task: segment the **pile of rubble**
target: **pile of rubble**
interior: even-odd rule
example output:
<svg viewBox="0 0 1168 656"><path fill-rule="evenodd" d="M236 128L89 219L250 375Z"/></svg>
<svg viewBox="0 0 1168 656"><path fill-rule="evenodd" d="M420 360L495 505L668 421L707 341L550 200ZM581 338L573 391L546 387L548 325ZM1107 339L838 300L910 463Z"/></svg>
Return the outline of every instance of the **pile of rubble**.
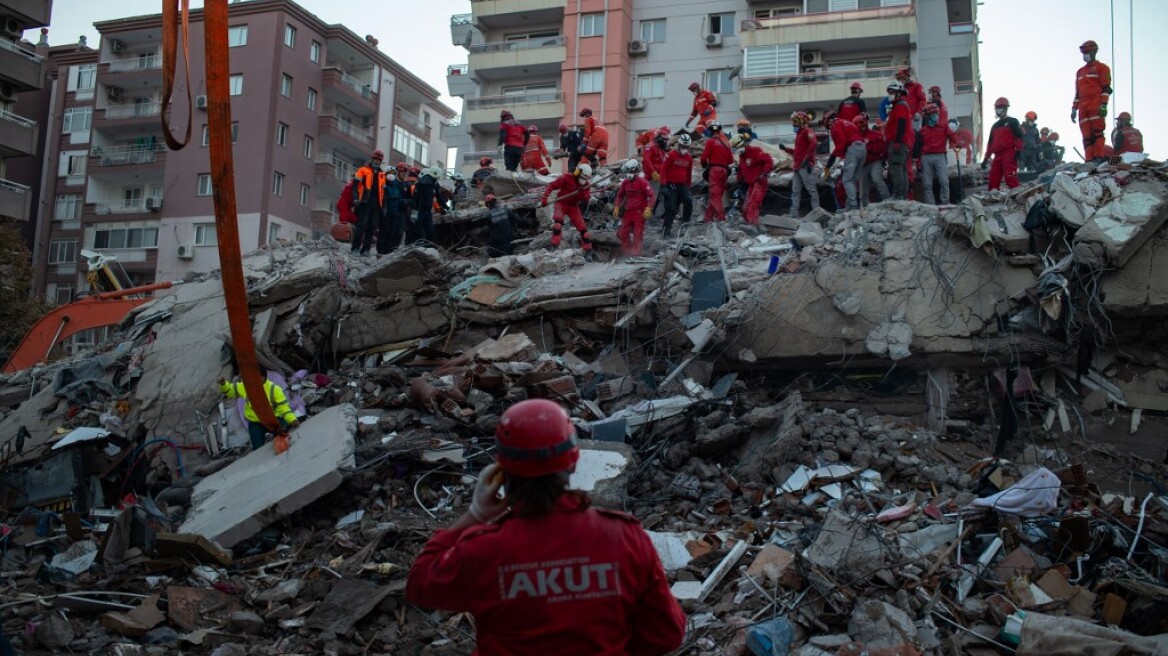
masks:
<svg viewBox="0 0 1168 656"><path fill-rule="evenodd" d="M32 653L170 654L395 653L466 654L474 647L471 619L414 607L402 598L406 572L428 535L466 511L476 472L492 460L494 422L507 406L526 397L551 398L570 408L584 449L571 486L591 492L597 504L633 512L649 531L690 621L684 654L981 654L1162 653L1168 646L1161 604L1168 600L1168 498L1161 437L1168 428L1168 346L1162 319L1168 309L1168 173L1148 162L1081 172L1070 166L1006 194L978 194L949 209L895 201L835 215L820 211L797 221L766 215L760 232L729 225L693 224L680 240L653 242L650 257L586 264L577 250L548 251L544 234L525 242L520 255L488 261L456 251L411 247L381 258L357 258L331 241L279 245L247 256L245 268L259 358L286 389L303 421L282 455L269 446L250 453L239 406L221 400L215 381L230 372L232 356L219 274L199 275L133 312L113 339L78 357L0 379L3 417L3 577L10 593L0 609L5 635ZM550 216L534 206L543 181L532 178L516 191L546 228Z"/></svg>

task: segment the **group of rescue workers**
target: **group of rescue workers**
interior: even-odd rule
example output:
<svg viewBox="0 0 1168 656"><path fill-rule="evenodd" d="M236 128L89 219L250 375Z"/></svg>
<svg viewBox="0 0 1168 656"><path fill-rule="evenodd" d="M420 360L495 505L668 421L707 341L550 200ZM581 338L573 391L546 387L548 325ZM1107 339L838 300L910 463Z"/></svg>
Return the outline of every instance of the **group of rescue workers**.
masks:
<svg viewBox="0 0 1168 656"><path fill-rule="evenodd" d="M437 184L444 172L435 167L421 168L400 162L388 170L383 169L384 153L379 148L371 154L369 162L357 169L354 176L345 186L336 204L340 222L352 226L350 237L351 252L365 255L372 249L376 237L376 252L380 255L387 254L402 244L403 235L407 244L435 241L434 213L445 214L450 193Z"/></svg>

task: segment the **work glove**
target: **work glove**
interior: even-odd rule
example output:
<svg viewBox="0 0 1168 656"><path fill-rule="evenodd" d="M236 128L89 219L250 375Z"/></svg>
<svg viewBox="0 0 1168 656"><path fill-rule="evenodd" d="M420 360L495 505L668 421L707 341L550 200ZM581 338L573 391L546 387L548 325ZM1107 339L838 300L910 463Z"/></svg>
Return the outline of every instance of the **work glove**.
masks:
<svg viewBox="0 0 1168 656"><path fill-rule="evenodd" d="M1107 114L1107 104L1106 106L1105 104L1100 106L1099 113L1099 117L1102 118L1106 118Z"/></svg>
<svg viewBox="0 0 1168 656"><path fill-rule="evenodd" d="M686 122L685 124L685 128L689 128L694 118L692 115Z"/></svg>
<svg viewBox="0 0 1168 656"><path fill-rule="evenodd" d="M652 177L653 181L659 183L660 183L661 179L660 174L657 172L653 172Z"/></svg>
<svg viewBox="0 0 1168 656"><path fill-rule="evenodd" d="M646 207L643 211L641 216L645 219L649 219L652 215L652 209L648 207Z"/></svg>
<svg viewBox="0 0 1168 656"><path fill-rule="evenodd" d="M1071 114L1071 120L1072 124L1077 122L1077 118L1078 110L1073 108Z"/></svg>
<svg viewBox="0 0 1168 656"><path fill-rule="evenodd" d="M497 463L493 463L480 470L473 496L473 500L468 513L477 521L481 523L487 523L496 519L506 511L508 506L506 501L498 498L498 493L503 483L503 472Z"/></svg>
<svg viewBox="0 0 1168 656"><path fill-rule="evenodd" d="M981 161L981 165L980 167L983 171L987 169L989 164L989 160L988 159Z"/></svg>
<svg viewBox="0 0 1168 656"><path fill-rule="evenodd" d="M612 212L612 216L615 218L619 218L620 214L619 207L614 207Z"/></svg>

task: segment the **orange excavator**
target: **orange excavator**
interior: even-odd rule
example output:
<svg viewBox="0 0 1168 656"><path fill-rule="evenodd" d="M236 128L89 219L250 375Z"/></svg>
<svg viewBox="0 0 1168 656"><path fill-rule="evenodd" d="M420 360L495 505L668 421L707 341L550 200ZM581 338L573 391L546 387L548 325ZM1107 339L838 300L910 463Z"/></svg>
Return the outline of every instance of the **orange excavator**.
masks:
<svg viewBox="0 0 1168 656"><path fill-rule="evenodd" d="M95 293L71 303L55 308L35 323L13 352L3 367L3 373L14 373L47 361L54 348L69 338L83 331L118 324L135 308L151 300L150 292L167 289L178 283L167 281L141 286L128 286L126 278L115 271L116 258L84 249L81 254L86 259L88 282Z"/></svg>

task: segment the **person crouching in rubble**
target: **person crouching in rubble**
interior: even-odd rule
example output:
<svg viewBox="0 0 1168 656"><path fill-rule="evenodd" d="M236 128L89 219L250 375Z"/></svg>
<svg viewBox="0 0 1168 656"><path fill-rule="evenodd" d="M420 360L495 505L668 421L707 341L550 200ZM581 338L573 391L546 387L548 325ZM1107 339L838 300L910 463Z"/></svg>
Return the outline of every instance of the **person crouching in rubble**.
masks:
<svg viewBox="0 0 1168 656"><path fill-rule="evenodd" d="M259 376L263 379L263 389L275 415L280 422L282 429L289 429L299 426L299 421L289 404L285 391L278 385L267 379L266 373L261 367L258 371ZM253 450L257 450L263 446L268 432L266 428L259 420L250 400L246 401L244 413ZM246 390L242 382L228 382L224 377L218 380L220 391L229 399L247 399Z"/></svg>
<svg viewBox="0 0 1168 656"><path fill-rule="evenodd" d="M470 509L448 529L436 531L420 552L407 577L406 598L419 606L473 615L478 653L520 656L618 654L661 656L681 646L687 619L671 593L659 556L637 518L620 512L591 508L589 495L566 488L579 456L575 430L567 412L550 400L532 399L515 404L504 413L496 429L496 461L480 471Z"/></svg>
<svg viewBox="0 0 1168 656"><path fill-rule="evenodd" d="M487 194L484 198L484 204L488 210L487 219L489 223L488 228L488 244L487 253L489 258L493 258L507 256L513 254L513 233L512 224L523 222L509 207L502 203L492 194Z"/></svg>

